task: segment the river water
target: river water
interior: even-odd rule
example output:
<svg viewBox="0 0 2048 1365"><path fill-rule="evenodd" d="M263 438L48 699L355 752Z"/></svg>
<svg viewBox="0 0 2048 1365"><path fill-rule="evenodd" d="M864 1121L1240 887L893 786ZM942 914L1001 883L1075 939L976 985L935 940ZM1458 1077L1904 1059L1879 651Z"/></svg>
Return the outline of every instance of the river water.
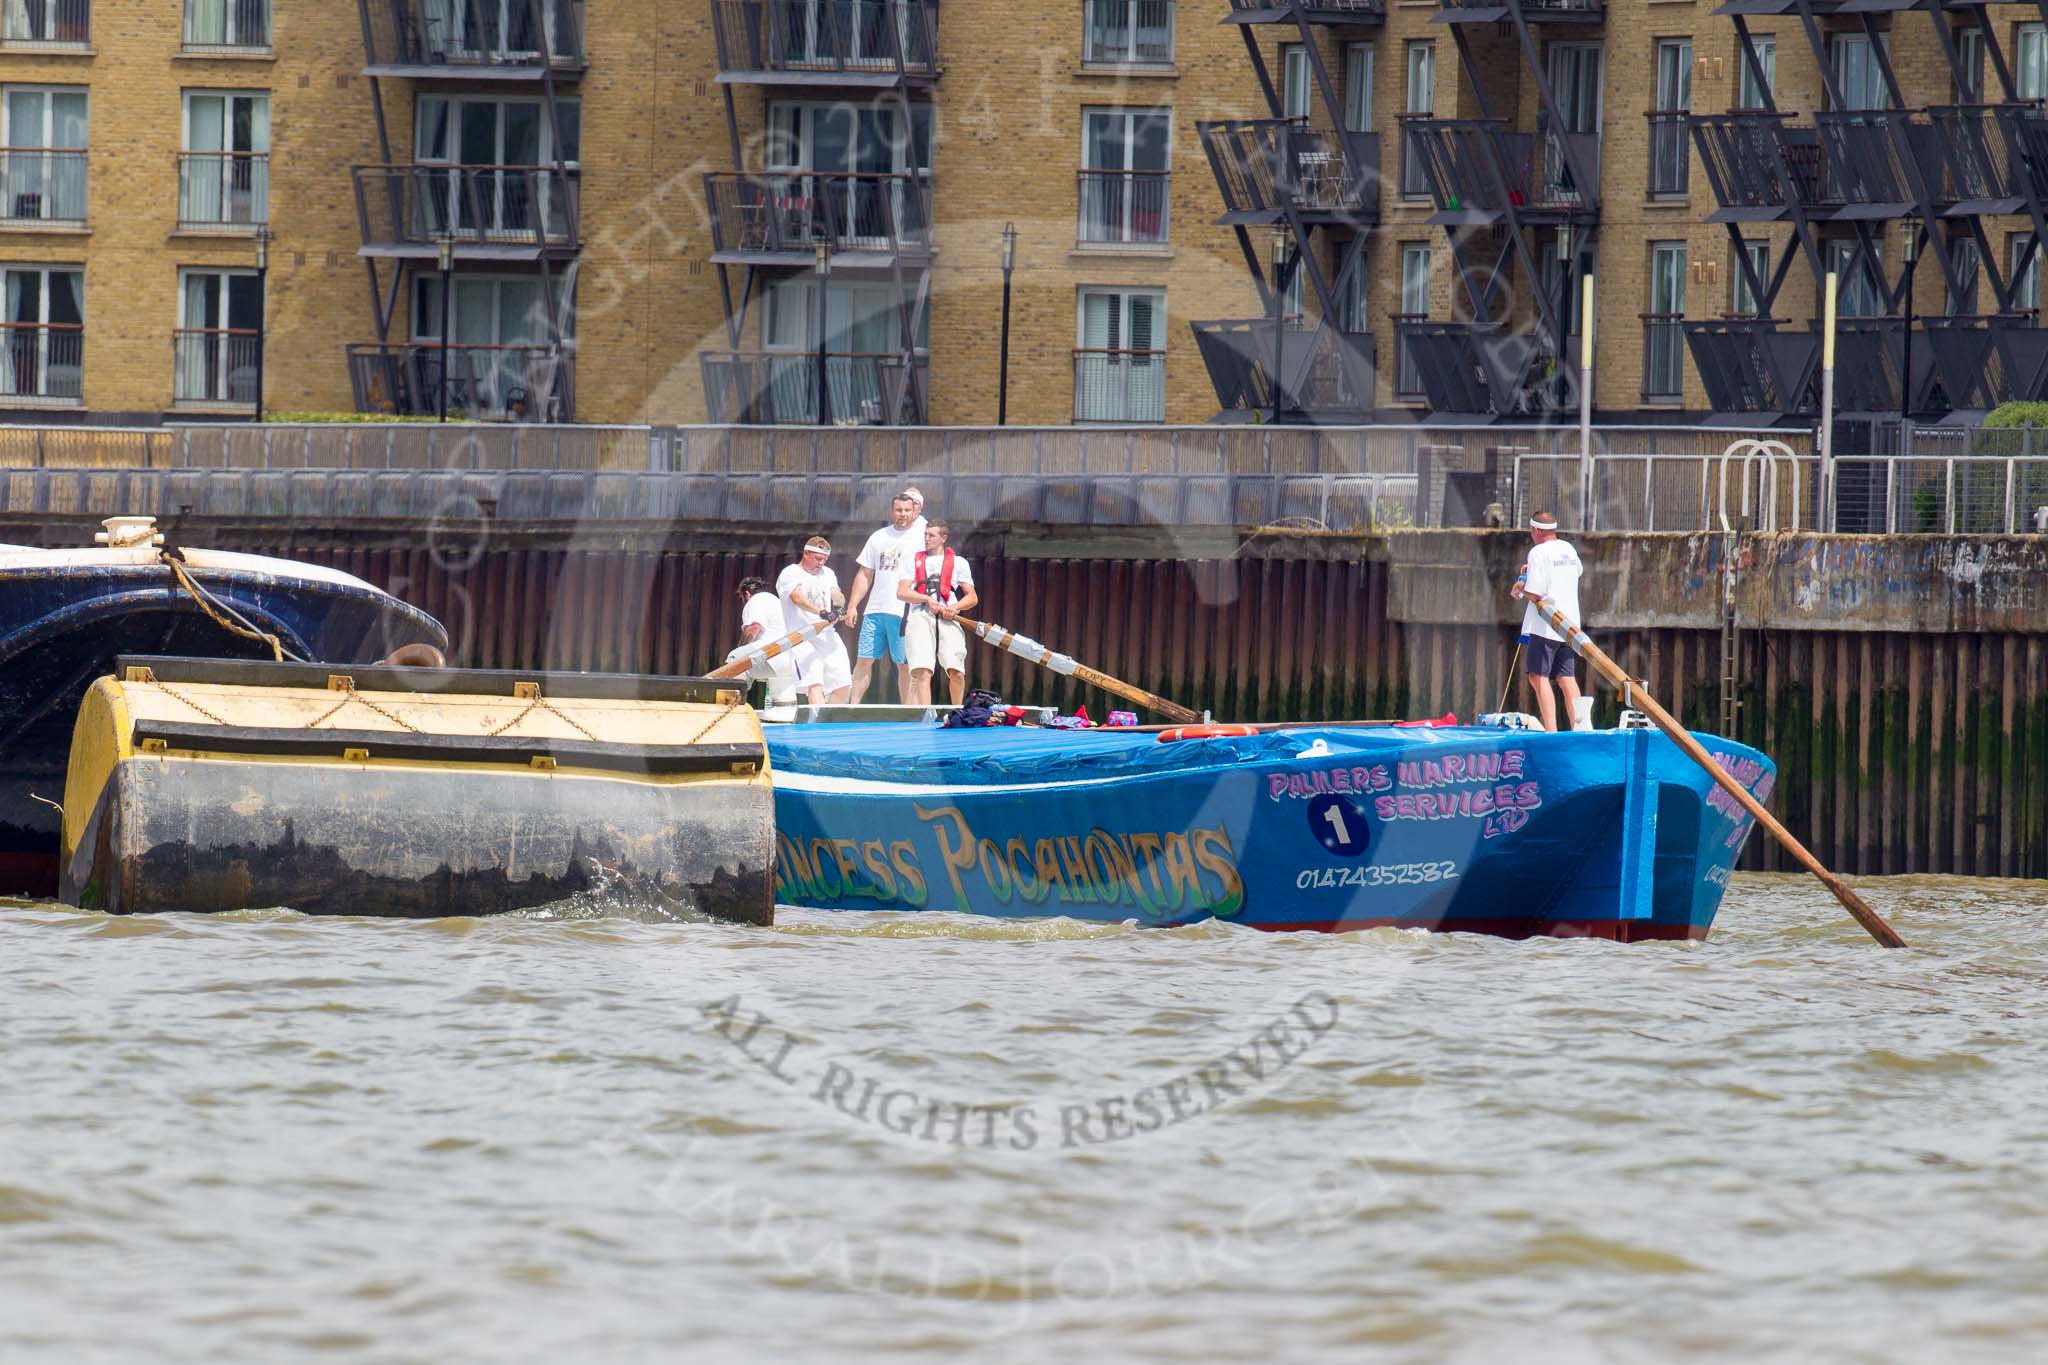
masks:
<svg viewBox="0 0 2048 1365"><path fill-rule="evenodd" d="M2033 1361L2048 1353L2047 885L1920 878L1859 883L1915 946L1880 951L1809 881L1742 875L1706 944L1519 943L1382 930L1335 937L788 911L773 930L603 918L568 905L547 916L417 923L308 919L290 914L112 919L37 905L0 910L5 1102L0 1109L0 1360L12 1362L841 1360Z"/></svg>

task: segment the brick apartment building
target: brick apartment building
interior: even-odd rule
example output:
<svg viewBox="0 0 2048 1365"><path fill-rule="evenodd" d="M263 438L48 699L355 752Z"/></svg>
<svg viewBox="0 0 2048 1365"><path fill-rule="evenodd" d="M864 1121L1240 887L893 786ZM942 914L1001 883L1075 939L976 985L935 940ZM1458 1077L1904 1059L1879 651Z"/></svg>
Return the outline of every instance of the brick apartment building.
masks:
<svg viewBox="0 0 2048 1365"><path fill-rule="evenodd" d="M1811 416L1821 271L1842 276L1844 410L1969 410L2048 387L2034 237L2048 233L2048 39L2036 7L1881 0L1695 0L1073 0L1033 6L942 0L5 0L0 6L0 241L6 306L0 421L206 418L268 411L397 410L582 421L993 422L997 414L1004 227L1016 227L1007 409L1011 423L1356 420L1559 416L1576 411L1580 277L1597 274L1595 404L1602 417Z"/></svg>

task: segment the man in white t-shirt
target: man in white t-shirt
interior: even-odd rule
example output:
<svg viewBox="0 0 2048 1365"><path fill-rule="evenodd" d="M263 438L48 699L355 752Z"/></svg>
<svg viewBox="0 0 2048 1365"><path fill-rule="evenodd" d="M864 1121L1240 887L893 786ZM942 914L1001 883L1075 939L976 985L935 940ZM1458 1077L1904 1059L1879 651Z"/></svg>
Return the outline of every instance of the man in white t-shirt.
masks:
<svg viewBox="0 0 2048 1365"><path fill-rule="evenodd" d="M823 536L813 536L805 543L799 563L786 567L777 578L776 591L784 613L785 631L798 630L840 606L841 597L836 575L826 564L832 546ZM799 684L813 704L846 703L851 689L851 671L844 640L835 626L794 652Z"/></svg>
<svg viewBox="0 0 2048 1365"><path fill-rule="evenodd" d="M779 597L765 580L758 577L747 577L738 585L738 595L742 604L741 627L741 648L734 653L781 638L789 631ZM768 682L768 700L770 705L788 705L796 700L797 676L793 652L783 652L770 659L754 661L747 676Z"/></svg>
<svg viewBox="0 0 2048 1365"><path fill-rule="evenodd" d="M1567 722L1573 729L1590 727L1579 722L1580 691L1575 676L1576 656L1560 635L1538 612L1534 603L1545 596L1571 623L1582 626L1578 590L1583 565L1573 547L1558 537L1556 519L1548 512L1538 512L1530 523L1533 546L1521 575L1511 589L1511 597L1528 600L1521 636L1527 657L1526 675L1536 697L1539 715L1547 732L1558 730L1557 704L1551 685L1554 678L1565 697Z"/></svg>
<svg viewBox="0 0 2048 1365"><path fill-rule="evenodd" d="M872 533L856 559L857 569L847 598L850 611L859 612L863 609L852 676L852 697L857 703L866 700L875 661L886 652L897 669L898 698L907 697L909 680L902 634L903 605L895 589L912 556L922 545L922 518L918 516L917 503L909 489L892 499L890 524Z"/></svg>
<svg viewBox="0 0 2048 1365"><path fill-rule="evenodd" d="M914 705L931 705L934 664L945 670L952 705L961 705L965 695L966 632L956 619L961 612L972 610L979 601L968 562L945 545L949 533L945 521L934 520L924 529L924 549L914 556L907 572L899 581L896 594L908 606L903 630L911 681L905 700Z"/></svg>

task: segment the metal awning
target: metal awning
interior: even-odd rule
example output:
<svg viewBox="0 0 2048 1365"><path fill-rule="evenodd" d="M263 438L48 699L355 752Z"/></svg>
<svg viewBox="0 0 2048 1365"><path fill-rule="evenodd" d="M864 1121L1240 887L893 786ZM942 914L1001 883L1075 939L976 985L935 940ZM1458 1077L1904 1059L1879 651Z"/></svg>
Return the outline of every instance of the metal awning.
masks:
<svg viewBox="0 0 2048 1365"><path fill-rule="evenodd" d="M1777 15L1789 13L1794 9L1793 0L1727 0L1713 11L1714 16L1755 15Z"/></svg>

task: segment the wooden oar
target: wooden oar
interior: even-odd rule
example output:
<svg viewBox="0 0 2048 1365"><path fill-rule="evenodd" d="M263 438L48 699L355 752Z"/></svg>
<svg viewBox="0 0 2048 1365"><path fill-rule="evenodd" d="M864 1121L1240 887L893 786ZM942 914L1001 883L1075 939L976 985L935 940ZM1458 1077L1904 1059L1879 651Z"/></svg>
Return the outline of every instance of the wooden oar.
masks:
<svg viewBox="0 0 2048 1365"><path fill-rule="evenodd" d="M1181 723L1200 723L1204 719L1201 714L1077 662L1070 657L1050 650L1042 644L1001 627L958 616L956 620L985 642L1058 674L1074 677Z"/></svg>
<svg viewBox="0 0 2048 1365"><path fill-rule="evenodd" d="M705 674L706 678L719 679L737 677L748 671L757 660L767 660L791 651L815 637L842 619L839 613L818 619L765 645L749 648L737 658Z"/></svg>
<svg viewBox="0 0 2048 1365"><path fill-rule="evenodd" d="M1646 713L1667 735L1836 897L1848 912L1884 947L1906 947L1904 939L1851 889L1824 867L1756 798L1715 761L1705 748L1656 701L1641 681L1632 679L1548 599L1543 597L1534 603L1539 614L1562 634L1567 644L1615 687L1624 690L1631 704Z"/></svg>

